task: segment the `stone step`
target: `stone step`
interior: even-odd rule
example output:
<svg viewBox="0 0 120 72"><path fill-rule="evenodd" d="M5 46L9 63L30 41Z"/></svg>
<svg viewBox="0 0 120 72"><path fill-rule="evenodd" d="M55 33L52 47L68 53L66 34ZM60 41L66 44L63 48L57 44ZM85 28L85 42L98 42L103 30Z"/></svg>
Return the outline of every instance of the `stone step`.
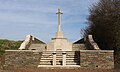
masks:
<svg viewBox="0 0 120 72"><path fill-rule="evenodd" d="M66 63L66 65L81 65L78 63Z"/></svg>
<svg viewBox="0 0 120 72"><path fill-rule="evenodd" d="M53 52L60 53L64 52L69 53L76 53L77 51L43 51L43 53L48 53ZM79 52L80 51L78 51L78 52Z"/></svg>
<svg viewBox="0 0 120 72"><path fill-rule="evenodd" d="M45 55L47 54L40 56L42 57L53 57L53 55ZM67 56L78 57L80 55L65 55ZM62 57L64 55L55 55L57 56L61 56Z"/></svg>
<svg viewBox="0 0 120 72"><path fill-rule="evenodd" d="M41 58L49 58L47 57L52 58L53 58L53 56L41 56ZM66 58L77 58L77 56L66 56ZM63 56L55 56L58 58L63 58Z"/></svg>
<svg viewBox="0 0 120 72"><path fill-rule="evenodd" d="M75 62L66 62L66 65L79 65L79 63ZM52 62L40 62L40 65L52 65ZM62 65L62 62L56 62L56 65Z"/></svg>
<svg viewBox="0 0 120 72"><path fill-rule="evenodd" d="M42 53L45 54L51 54L55 52L47 51ZM72 52L65 52L68 54L78 54L80 53ZM56 54L62 54L64 52L56 52Z"/></svg>
<svg viewBox="0 0 120 72"><path fill-rule="evenodd" d="M79 61L75 62L66 62L66 65L80 65ZM38 64L43 65L52 65L53 64L52 61L50 62L41 62ZM58 65L62 65L62 61L57 61L56 64Z"/></svg>
<svg viewBox="0 0 120 72"><path fill-rule="evenodd" d="M79 62L79 56L80 56L78 51L78 53L71 51L67 51L66 54L66 65L79 65L80 60ZM47 52L43 52L43 53L40 60L40 65L52 65L53 59L53 54L52 53L54 52L50 51L45 51ZM58 65L62 65L62 61L63 57L62 55L62 51L56 51L56 64Z"/></svg>
<svg viewBox="0 0 120 72"><path fill-rule="evenodd" d="M79 63L79 61L66 61L67 64L72 63ZM52 63L52 61L41 61L43 62L39 62L42 63ZM55 61L58 63L62 63L62 61Z"/></svg>
<svg viewBox="0 0 120 72"><path fill-rule="evenodd" d="M42 58L39 60L53 60L53 58ZM77 58L66 58L66 60L80 60ZM56 58L56 60L63 60L63 58Z"/></svg>
<svg viewBox="0 0 120 72"><path fill-rule="evenodd" d="M69 59L65 60L68 62L69 61L74 61L72 62L79 61L78 59L72 60L74 59ZM51 59L52 60L47 59L43 59L39 61L54 61ZM62 59L56 59L56 61L62 61Z"/></svg>
<svg viewBox="0 0 120 72"><path fill-rule="evenodd" d="M46 56L48 55L42 55L41 58L43 57L47 58L48 57L54 57L52 56L48 56L50 55ZM68 55L65 57L74 57L72 58L79 57L74 55L69 56L71 55L68 56ZM57 57L61 57L62 58L64 56L60 55L55 56Z"/></svg>
<svg viewBox="0 0 120 72"><path fill-rule="evenodd" d="M66 60L75 60L79 58L75 58L71 57L72 58L66 58ZM40 59L43 60L43 59L46 60L47 59L52 60L54 58L50 57L52 58L48 57L50 58L44 58L44 57ZM56 59L62 59L62 56L61 58L57 57Z"/></svg>
<svg viewBox="0 0 120 72"><path fill-rule="evenodd" d="M72 62L77 61L78 61L80 60L76 58L76 59L71 58L67 58L66 61L74 61ZM53 61L52 57L51 59L49 58L46 59L44 58L39 61ZM58 59L55 60L57 61L62 61L62 58L58 58Z"/></svg>
<svg viewBox="0 0 120 72"><path fill-rule="evenodd" d="M42 55L54 55L51 53L47 54L49 53L42 53ZM65 54L68 55L79 55L77 54ZM58 55L64 55L62 54L55 54Z"/></svg>
<svg viewBox="0 0 120 72"><path fill-rule="evenodd" d="M81 66L79 65L65 65L67 66L59 65L54 66L52 65L39 65L37 66L42 68L46 67L44 68L48 67L46 68L50 67L48 68L58 67L63 68L63 67L68 69L69 67L69 69L73 68L71 69L78 68Z"/></svg>
<svg viewBox="0 0 120 72"><path fill-rule="evenodd" d="M72 56L77 56L75 55L79 56L80 55L74 54L67 54L65 55ZM44 55L49 56L49 55L53 56L53 54L41 54ZM63 54L55 54L59 56L60 55L62 56Z"/></svg>
<svg viewBox="0 0 120 72"><path fill-rule="evenodd" d="M79 58L77 58L66 58L66 60L75 60Z"/></svg>
<svg viewBox="0 0 120 72"><path fill-rule="evenodd" d="M53 53L42 53L42 55L53 55ZM66 55L76 55L78 54L72 53L66 53ZM62 53L56 53L56 55L62 55Z"/></svg>
<svg viewBox="0 0 120 72"><path fill-rule="evenodd" d="M78 53L72 52L65 52L68 54L76 54ZM53 52L41 52L43 53L50 54L51 53L55 53ZM64 52L56 52L56 54L62 54Z"/></svg>
<svg viewBox="0 0 120 72"><path fill-rule="evenodd" d="M66 59L66 61L80 61L77 59ZM51 59L42 59L39 61L54 61ZM64 61L61 59L56 59L56 61Z"/></svg>
<svg viewBox="0 0 120 72"><path fill-rule="evenodd" d="M52 65L52 62L40 62L40 65ZM61 65L63 63L61 62L56 62L56 64Z"/></svg>
<svg viewBox="0 0 120 72"><path fill-rule="evenodd" d="M66 63L66 65L78 65L80 63L74 62L68 62L70 63ZM46 62L48 63L44 62L41 62L40 65L52 65L52 63L50 62ZM62 62L57 62L56 65L62 65Z"/></svg>
<svg viewBox="0 0 120 72"><path fill-rule="evenodd" d="M70 64L75 63L79 63L79 61L66 61L67 64L72 63ZM54 61L43 61L39 63L47 63L45 64L49 63L52 63ZM58 63L62 63L62 61L55 61Z"/></svg>
<svg viewBox="0 0 120 72"><path fill-rule="evenodd" d="M66 59L78 59L80 58L74 57L66 57ZM53 57L43 57L40 59L53 59ZM56 59L63 59L63 57L56 57Z"/></svg>

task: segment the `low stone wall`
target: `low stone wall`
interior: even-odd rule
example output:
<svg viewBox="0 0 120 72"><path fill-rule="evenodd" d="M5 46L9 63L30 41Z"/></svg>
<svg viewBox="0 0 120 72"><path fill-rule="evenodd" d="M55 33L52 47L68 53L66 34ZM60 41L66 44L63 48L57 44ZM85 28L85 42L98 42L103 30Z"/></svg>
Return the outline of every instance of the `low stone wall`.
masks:
<svg viewBox="0 0 120 72"><path fill-rule="evenodd" d="M110 69L114 68L114 51L112 50L80 50L80 63L81 67L88 68L97 68Z"/></svg>
<svg viewBox="0 0 120 72"><path fill-rule="evenodd" d="M8 69L16 67L14 68L18 68L31 67L37 67L40 61L41 55L42 53L41 52L37 52L29 50L6 50L5 53L5 63L4 67Z"/></svg>

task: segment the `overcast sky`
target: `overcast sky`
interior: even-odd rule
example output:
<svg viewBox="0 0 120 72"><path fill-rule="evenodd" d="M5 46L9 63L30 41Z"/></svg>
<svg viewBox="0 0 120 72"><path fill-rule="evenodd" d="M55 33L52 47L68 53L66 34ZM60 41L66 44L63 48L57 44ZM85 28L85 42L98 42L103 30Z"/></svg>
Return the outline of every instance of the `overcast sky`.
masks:
<svg viewBox="0 0 120 72"><path fill-rule="evenodd" d="M57 15L55 14L57 11L59 7L63 13L62 18L62 23L61 21L62 27L62 32L64 32L64 36L70 41L73 42L79 39L80 39L80 30L86 27L87 26L86 23L87 22L86 18L88 17L89 13L89 9L90 5L98 1L99 0L0 0L0 39L20 40L24 40L26 35L29 34L30 34L45 42L50 42L51 38L53 38L55 37L55 33L57 30Z"/></svg>

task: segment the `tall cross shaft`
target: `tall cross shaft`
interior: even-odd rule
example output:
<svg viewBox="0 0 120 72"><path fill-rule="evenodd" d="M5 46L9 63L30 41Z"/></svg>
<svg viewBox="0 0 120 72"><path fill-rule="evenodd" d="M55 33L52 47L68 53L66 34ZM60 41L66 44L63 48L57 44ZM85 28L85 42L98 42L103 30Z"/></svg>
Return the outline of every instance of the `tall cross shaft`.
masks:
<svg viewBox="0 0 120 72"><path fill-rule="evenodd" d="M56 14L58 14L58 32L62 31L61 30L61 14L63 14L60 10L59 8L58 11Z"/></svg>

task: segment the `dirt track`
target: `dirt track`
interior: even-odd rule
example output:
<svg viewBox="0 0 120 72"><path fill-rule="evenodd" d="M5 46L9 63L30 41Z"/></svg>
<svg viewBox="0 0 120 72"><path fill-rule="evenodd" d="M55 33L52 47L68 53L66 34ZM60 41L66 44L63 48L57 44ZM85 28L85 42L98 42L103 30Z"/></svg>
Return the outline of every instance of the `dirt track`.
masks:
<svg viewBox="0 0 120 72"><path fill-rule="evenodd" d="M40 69L26 68L18 68L20 69L8 70L1 70L0 72L113 72L113 70L107 69Z"/></svg>

